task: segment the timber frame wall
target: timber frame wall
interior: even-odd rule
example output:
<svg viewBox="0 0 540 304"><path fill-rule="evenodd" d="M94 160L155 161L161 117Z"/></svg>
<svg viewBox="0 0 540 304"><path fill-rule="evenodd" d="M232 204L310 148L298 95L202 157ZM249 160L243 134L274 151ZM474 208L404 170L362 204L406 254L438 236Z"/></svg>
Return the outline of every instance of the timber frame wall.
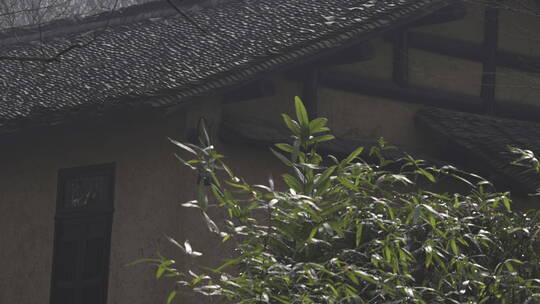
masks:
<svg viewBox="0 0 540 304"><path fill-rule="evenodd" d="M525 72L540 73L540 58L515 53L498 49L498 40L499 24L498 20L499 8L486 6L484 12L484 40L482 44L411 31L412 27L462 19L465 15L465 8L462 2L461 5L453 6L417 22L406 28L392 33L386 36L386 40L392 42L394 50L393 67L393 81L367 79L343 73L324 71L317 72L316 80L311 77L306 77L304 88L310 88L311 92L304 90L304 94L309 104L315 103L316 97L316 82L327 87L369 95L382 97L468 112L487 114L527 120L540 121L540 106L519 104L507 101L497 100L495 96L496 73L497 67L506 67ZM480 96L453 93L438 89L413 86L409 83L409 60L408 51L411 47L417 49L461 59L483 63Z"/></svg>

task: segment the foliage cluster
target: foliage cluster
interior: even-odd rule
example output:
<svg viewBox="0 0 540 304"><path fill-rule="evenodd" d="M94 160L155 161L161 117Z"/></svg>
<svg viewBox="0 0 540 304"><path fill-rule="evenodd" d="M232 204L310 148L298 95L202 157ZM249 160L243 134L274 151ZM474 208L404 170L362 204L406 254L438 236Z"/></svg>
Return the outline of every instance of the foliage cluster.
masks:
<svg viewBox="0 0 540 304"><path fill-rule="evenodd" d="M283 114L285 123L292 133L292 144L277 144L274 153L290 170L281 177L286 187L277 187L270 178L268 185L252 185L235 175L223 162L205 134L200 146L173 142L196 158L182 162L209 180L209 197L201 194L198 200L186 203L186 207L199 208L210 230L223 238L223 242L235 242L235 256L216 269L201 268L185 274L175 269L174 261L163 257L149 260L157 266L157 277L173 276L178 286L186 286L203 295L223 297L227 303L462 303L537 303L540 298L540 271L535 250L535 233L539 225L539 215L535 211L525 214L512 211L509 194L496 192L488 181L450 166L434 167L408 156L398 160L384 159L384 151L392 148L382 143L368 151L359 148L341 161L330 155L324 157L317 152L317 144L332 139L323 117L310 120L301 101L296 99L296 120ZM454 178L468 187L467 193L445 193L428 190L434 185ZM229 217L215 222L205 213L210 202L228 211ZM183 245L170 239L188 255L196 257L202 254L193 250L187 240ZM374 164L361 159L368 156L376 159ZM225 178L219 178L216 170L225 170ZM167 298L170 303L177 293L176 288Z"/></svg>

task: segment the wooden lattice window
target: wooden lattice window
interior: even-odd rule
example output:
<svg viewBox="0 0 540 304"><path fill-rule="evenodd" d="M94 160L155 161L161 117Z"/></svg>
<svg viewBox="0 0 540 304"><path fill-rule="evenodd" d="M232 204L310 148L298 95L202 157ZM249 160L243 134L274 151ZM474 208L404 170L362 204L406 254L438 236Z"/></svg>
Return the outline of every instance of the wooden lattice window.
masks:
<svg viewBox="0 0 540 304"><path fill-rule="evenodd" d="M111 229L113 208L114 180L114 164L103 165L60 170L58 177L58 198L56 215L55 236L50 304L106 304Z"/></svg>

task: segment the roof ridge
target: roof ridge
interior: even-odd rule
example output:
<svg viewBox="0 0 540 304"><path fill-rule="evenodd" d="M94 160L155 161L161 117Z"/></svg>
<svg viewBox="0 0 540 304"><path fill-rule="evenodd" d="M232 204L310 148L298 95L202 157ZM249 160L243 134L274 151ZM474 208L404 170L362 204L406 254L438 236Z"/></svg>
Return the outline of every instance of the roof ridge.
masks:
<svg viewBox="0 0 540 304"><path fill-rule="evenodd" d="M153 1L121 8L117 10L104 12L79 18L75 17L70 17L51 21L43 24L27 26L15 27L0 31L0 48L15 44L33 42L31 41L41 40L45 41L60 36L82 33L93 30L104 29L109 26L117 26L150 19L154 18L169 17L179 13L165 0L156 0ZM232 1L230 0L200 0L196 2L189 0L183 0L175 6L181 9L188 14L192 14L202 8L215 6L219 4Z"/></svg>

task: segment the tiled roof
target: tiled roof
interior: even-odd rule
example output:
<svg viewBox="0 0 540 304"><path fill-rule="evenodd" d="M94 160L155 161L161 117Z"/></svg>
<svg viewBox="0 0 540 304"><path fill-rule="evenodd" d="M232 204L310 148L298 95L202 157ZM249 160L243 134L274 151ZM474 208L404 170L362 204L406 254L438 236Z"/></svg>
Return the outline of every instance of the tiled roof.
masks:
<svg viewBox="0 0 540 304"><path fill-rule="evenodd" d="M133 22L122 24L112 23L88 46L74 49L62 56L59 61L46 64L37 62L0 61L0 133L16 132L22 125L40 125L57 124L73 114L89 111L102 112L130 105L160 107L181 103L194 96L203 95L255 79L263 74L283 68L325 52L349 45L372 34L409 22L446 5L448 0L231 0L213 7L206 7L190 15L207 33L203 32L187 20L170 9L159 18L132 18ZM44 44L34 43L12 44L0 51L0 55L23 56L53 55L78 41L88 39L88 32L67 34L47 39ZM143 16L152 16L147 11Z"/></svg>
<svg viewBox="0 0 540 304"><path fill-rule="evenodd" d="M520 156L510 153L509 146L533 151L537 157L540 156L540 124L528 122L446 110L433 108L420 110L417 114L417 120L422 126L434 132L438 136L465 153L467 158L480 162L480 166L488 167L490 172L495 173L495 177L505 181L515 191L522 194L532 194L540 187L540 174L526 168L510 164Z"/></svg>

